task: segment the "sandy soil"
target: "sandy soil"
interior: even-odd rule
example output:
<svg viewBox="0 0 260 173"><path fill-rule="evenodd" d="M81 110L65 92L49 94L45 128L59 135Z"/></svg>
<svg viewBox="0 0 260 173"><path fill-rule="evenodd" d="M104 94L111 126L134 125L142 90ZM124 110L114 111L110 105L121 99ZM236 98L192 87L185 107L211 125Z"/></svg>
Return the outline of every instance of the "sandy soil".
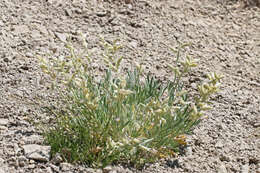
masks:
<svg viewBox="0 0 260 173"><path fill-rule="evenodd" d="M63 55L64 42L69 34L76 41L79 30L86 33L90 50L98 52L100 48L98 44L100 35L109 41L119 38L121 44L125 45L122 51L126 59L124 63L128 66L133 60L145 64L146 71L150 71L160 78L165 79L169 77L166 68L167 63L173 62L173 57L169 49L166 45L176 47L179 43L190 42L194 44L189 48L189 53L194 57L200 59L200 65L192 75L196 80L187 80L191 87L205 79L205 74L210 71L215 71L224 75L222 90L214 99L214 109L208 113L208 117L194 130L194 134L189 137L189 146L183 156L147 166L142 172L156 172L173 173L184 172L253 173L260 172L260 134L259 130L260 126L260 9L256 7L246 8L240 8L239 3L232 1L228 2L217 0L142 0L119 2L111 2L76 0L0 0L0 173L29 172L103 172L99 170L95 170L78 165L72 165L48 158L49 147L43 147L42 138L38 130L28 121L28 117L35 117L35 121L41 121L40 110L31 107L29 102L37 97L47 98L48 91L34 54L42 54L51 53L55 56ZM117 165L102 171L105 172L141 172L130 168L124 168Z"/></svg>

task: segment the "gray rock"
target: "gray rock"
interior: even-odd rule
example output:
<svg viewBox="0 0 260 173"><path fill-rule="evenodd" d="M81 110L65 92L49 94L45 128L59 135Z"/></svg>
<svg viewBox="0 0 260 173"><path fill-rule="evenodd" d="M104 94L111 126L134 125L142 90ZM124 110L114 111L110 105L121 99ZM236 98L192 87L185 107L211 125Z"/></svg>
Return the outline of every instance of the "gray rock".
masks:
<svg viewBox="0 0 260 173"><path fill-rule="evenodd" d="M35 168L35 164L31 164L29 165L28 166L29 169L34 169Z"/></svg>
<svg viewBox="0 0 260 173"><path fill-rule="evenodd" d="M185 147L185 152L186 156L192 156L192 152L193 154L192 149L191 147L187 147L186 149Z"/></svg>
<svg viewBox="0 0 260 173"><path fill-rule="evenodd" d="M227 173L227 171L225 165L226 164L221 163L217 169L217 173Z"/></svg>
<svg viewBox="0 0 260 173"><path fill-rule="evenodd" d="M0 130L4 131L8 129L6 126L1 126L0 124Z"/></svg>
<svg viewBox="0 0 260 173"><path fill-rule="evenodd" d="M239 172L244 173L248 173L249 171L249 165L247 164L241 166L241 171Z"/></svg>
<svg viewBox="0 0 260 173"><path fill-rule="evenodd" d="M4 167L0 167L0 173L6 173L6 169Z"/></svg>
<svg viewBox="0 0 260 173"><path fill-rule="evenodd" d="M4 159L0 158L0 168L4 162Z"/></svg>
<svg viewBox="0 0 260 173"><path fill-rule="evenodd" d="M111 166L105 166L107 167L103 168L103 173L110 173L113 169L113 167Z"/></svg>
<svg viewBox="0 0 260 173"><path fill-rule="evenodd" d="M49 161L50 157L50 153L51 147L49 146L43 146L35 144L28 144L30 145L25 145L22 147L24 151L24 153L27 158L39 161L45 161L45 162Z"/></svg>
<svg viewBox="0 0 260 173"><path fill-rule="evenodd" d="M136 41L133 41L129 43L130 46L135 49L137 48L138 44Z"/></svg>
<svg viewBox="0 0 260 173"><path fill-rule="evenodd" d="M52 169L49 167L48 166L45 170L46 173L53 173Z"/></svg>
<svg viewBox="0 0 260 173"><path fill-rule="evenodd" d="M7 119L2 119L1 117L0 121L0 125L3 126L7 125L9 122L9 120Z"/></svg>
<svg viewBox="0 0 260 173"><path fill-rule="evenodd" d="M98 169L94 172L97 173L103 173L102 169Z"/></svg>
<svg viewBox="0 0 260 173"><path fill-rule="evenodd" d="M59 38L60 41L65 42L66 42L67 37L66 34L62 33L60 33L56 32L55 34L57 38Z"/></svg>
<svg viewBox="0 0 260 173"><path fill-rule="evenodd" d="M63 171L70 171L72 167L72 165L68 163L61 163L60 165L60 169Z"/></svg>
<svg viewBox="0 0 260 173"><path fill-rule="evenodd" d="M217 142L215 145L216 148L222 148L224 145L222 141L220 140L218 141Z"/></svg>
<svg viewBox="0 0 260 173"><path fill-rule="evenodd" d="M86 168L84 171L87 173L95 173L95 170L92 168Z"/></svg>

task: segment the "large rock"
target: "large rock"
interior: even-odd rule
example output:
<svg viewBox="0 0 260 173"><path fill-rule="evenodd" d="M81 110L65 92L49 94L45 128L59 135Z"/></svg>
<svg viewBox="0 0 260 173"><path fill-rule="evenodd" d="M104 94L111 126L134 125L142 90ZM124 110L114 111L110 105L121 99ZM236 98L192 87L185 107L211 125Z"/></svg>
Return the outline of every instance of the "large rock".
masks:
<svg viewBox="0 0 260 173"><path fill-rule="evenodd" d="M50 153L51 147L49 146L43 146L35 144L28 144L30 145L25 145L22 147L24 151L25 156L29 159L33 159L34 160L46 162L49 161L50 157Z"/></svg>

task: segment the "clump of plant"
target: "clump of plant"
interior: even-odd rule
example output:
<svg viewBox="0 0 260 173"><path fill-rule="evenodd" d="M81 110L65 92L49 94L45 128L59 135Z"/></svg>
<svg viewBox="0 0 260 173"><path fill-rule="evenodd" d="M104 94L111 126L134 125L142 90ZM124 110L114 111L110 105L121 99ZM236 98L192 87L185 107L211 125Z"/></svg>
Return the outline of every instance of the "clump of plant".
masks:
<svg viewBox="0 0 260 173"><path fill-rule="evenodd" d="M55 110L51 110L51 116L55 117L55 123L48 126L45 132L45 137L46 141L51 147L52 156L56 153L60 153L64 160L74 163L79 163L94 167L104 167L107 165L117 163L129 163L137 166L141 166L148 162L153 162L163 158L172 157L176 155L181 145L186 145L186 139L185 134L190 133L195 125L197 125L203 115L203 111L210 108L208 105L210 96L218 91L219 87L220 76L214 73L208 75L208 82L198 86L198 92L196 96L192 97L184 89L182 81L183 76L187 75L190 69L196 66L196 61L189 56L181 57L182 46L177 50L173 50L176 55L176 60L174 65L169 65L169 68L172 72L173 78L164 84L151 75L144 75L141 65L136 65L136 68L123 73L120 66L123 58L116 56L120 47L115 41L112 45L103 41L104 50L103 55L104 63L107 68L106 72L102 75L101 80L96 80L97 73L92 67L93 60L88 50L86 43L83 38L84 53L78 53L71 43L66 44L71 55L55 60L47 60L41 57L41 67L43 71L49 75L54 82L54 90L59 92L62 99L63 106Z"/></svg>

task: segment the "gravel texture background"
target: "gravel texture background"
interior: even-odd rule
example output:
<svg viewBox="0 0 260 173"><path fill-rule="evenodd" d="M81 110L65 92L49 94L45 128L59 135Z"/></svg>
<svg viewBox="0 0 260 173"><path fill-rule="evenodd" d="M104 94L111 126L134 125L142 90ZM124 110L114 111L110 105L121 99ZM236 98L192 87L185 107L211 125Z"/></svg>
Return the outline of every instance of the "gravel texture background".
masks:
<svg viewBox="0 0 260 173"><path fill-rule="evenodd" d="M260 9L256 7L242 8L239 3L231 1L207 0L130 0L110 2L77 0L0 0L0 173L55 172L94 172L115 173L150 172L171 173L185 172L250 173L260 173L260 13ZM109 42L120 37L120 43L124 45L122 52L126 59L123 63L127 66L133 61L142 62L147 70L163 80L169 77L166 64L174 61L167 45L174 47L178 46L178 42L192 42L189 52L193 57L200 59L199 67L192 74L193 80L187 79L191 87L205 79L205 74L210 71L215 71L224 75L222 90L214 99L214 108L195 130L193 135L189 136L189 146L182 156L147 166L144 170L140 171L119 166L108 167L102 171L62 162L58 155L50 161L49 154L50 147L43 145L41 136L39 132L28 119L35 116L35 122L47 119L39 114L39 110L29 104L37 97L50 98L43 75L40 71L35 54L53 53L55 57L64 53L64 43L69 35L76 41L79 30L86 34L90 50L98 53L100 49L98 45L100 34Z"/></svg>

